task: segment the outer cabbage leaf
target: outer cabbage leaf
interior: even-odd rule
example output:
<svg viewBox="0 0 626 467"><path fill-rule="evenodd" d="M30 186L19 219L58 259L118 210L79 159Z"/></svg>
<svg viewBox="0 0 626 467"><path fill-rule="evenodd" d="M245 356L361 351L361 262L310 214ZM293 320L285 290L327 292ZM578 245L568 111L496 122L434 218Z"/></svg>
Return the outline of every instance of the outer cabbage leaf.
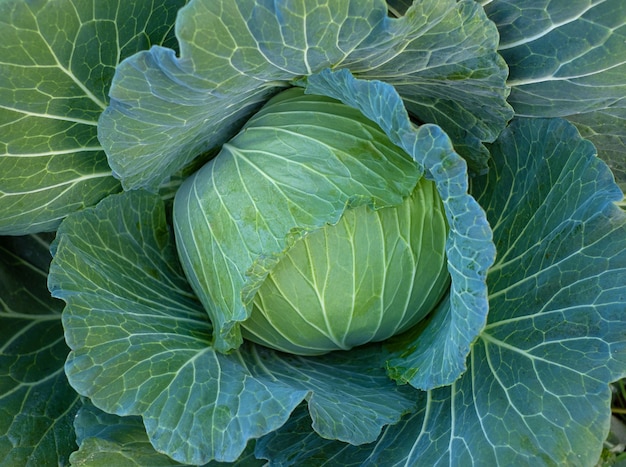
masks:
<svg viewBox="0 0 626 467"><path fill-rule="evenodd" d="M425 123L436 123L444 129L454 143L455 148L468 162L471 172L482 172L486 170L489 153L482 143L493 142L514 114L506 99L510 91L505 84L508 72L506 63L496 51L498 44L498 32L481 7L472 0L430 0L414 2L399 19L387 18L340 66L347 68L356 76L369 79L378 79L393 85L402 97L409 112ZM395 5L403 10L403 5Z"/></svg>
<svg viewBox="0 0 626 467"><path fill-rule="evenodd" d="M360 110L365 116L378 124L392 141L407 152L432 178L443 201L450 230L446 246L448 266L452 281L450 294L435 311L427 324L398 338L393 346L394 350L388 364L390 376L421 389L429 389L454 382L465 369L465 362L471 344L485 323L488 308L486 281L487 270L494 261L495 251L485 213L468 193L467 163L453 150L450 140L438 126L424 125L416 128L412 125L400 97L392 86L378 81L357 80L346 69L335 72L326 70L308 78L306 92L328 95Z"/></svg>
<svg viewBox="0 0 626 467"><path fill-rule="evenodd" d="M501 38L499 49L510 67L510 78L508 84L513 88L509 99L517 115L539 117L566 117L578 127L582 134L594 143L600 155L615 172L622 189L626 188L626 178L624 166L624 142L626 138L626 43L626 4L621 0L578 0L574 1L552 0L495 0L485 5L486 12L498 26Z"/></svg>
<svg viewBox="0 0 626 467"><path fill-rule="evenodd" d="M136 55L118 67L111 90L111 104L100 119L99 136L108 153L111 166L126 188L141 187L153 189L168 177L202 153L219 146L231 137L255 110L273 94L294 78L314 72L340 61L363 40L386 12L381 0L352 1L336 0L331 9L326 1L297 0L284 2L218 0L209 2L194 0L182 9L176 24L176 32L180 45L180 57L176 57L172 50L160 47Z"/></svg>
<svg viewBox="0 0 626 467"><path fill-rule="evenodd" d="M512 88L509 100L518 116L532 116L547 117L566 116L610 107L621 101L623 107L626 93L626 4L620 0L578 0L574 1L552 0L495 0L484 6L489 18L495 22L500 33L500 44L498 49L507 62L510 72L508 83Z"/></svg>
<svg viewBox="0 0 626 467"><path fill-rule="evenodd" d="M126 188L143 187L154 191L161 182L202 154L213 150L232 137L247 119L272 95L295 80L330 67L347 67L371 77L385 77L402 89L408 102L423 119L440 123L454 135L456 143L471 153L477 169L485 168L487 155L480 142L493 140L513 113L506 102L506 65L496 52L497 32L479 7L467 0L458 5L452 0L430 0L415 8L408 18L392 19L387 17L387 4L382 0L336 0L331 3L320 0L259 1L193 0L180 13L176 26L176 34L180 44L180 57L167 48L159 47L137 54L118 67L111 89L111 103L99 121L99 137L107 152L111 166ZM399 80L398 73L409 80Z"/></svg>
<svg viewBox="0 0 626 467"><path fill-rule="evenodd" d="M71 466L76 467L84 466L89 467L133 466L142 467L171 467L184 465L173 460L164 454L156 451L149 441L141 417L135 416L122 417L103 412L88 402L78 411L74 424L80 449L70 456ZM216 467L228 465L233 467L242 466L250 467L264 464L253 456L254 446L252 443L234 465L230 463L209 462L205 467Z"/></svg>
<svg viewBox="0 0 626 467"><path fill-rule="evenodd" d="M452 385L425 392L419 410L387 429L374 444L356 447L315 439L305 425L289 425L263 439L257 447L257 456L283 460L296 455L291 446L315 459L330 453L324 466L342 465L345 459L359 459L361 465L595 465L609 429L611 395L608 383L626 376L626 321L623 304L626 293L626 214L612 203L622 197L606 165L595 156L595 148L577 134L575 127L561 119L516 119L491 148L494 162L488 177L478 180L474 191L487 213L500 256L488 275L490 308L487 325L472 347L467 372Z"/></svg>
<svg viewBox="0 0 626 467"><path fill-rule="evenodd" d="M67 341L72 350L66 364L66 372L73 387L104 411L121 416L141 415L150 441L157 449L180 462L202 464L211 460L234 461L242 454L249 440L272 431L284 424L293 409L306 398L317 430L324 436L357 444L374 441L384 425L395 422L415 406L415 391L409 387L399 387L385 376L381 348L374 346L357 354L340 353L328 359L307 359L283 355L252 345L245 345L226 356L210 346L211 326L203 309L193 295L184 277L166 224L163 203L158 196L138 191L108 197L95 207L69 216L61 225L53 248L54 258L49 277L49 286L53 293L67 302L63 318ZM336 424L340 414L345 416L344 423Z"/></svg>
<svg viewBox="0 0 626 467"><path fill-rule="evenodd" d="M610 108L587 113L569 116L568 120L576 125L582 136L590 140L600 151L599 155L607 164L611 169L621 190L626 193L626 106L622 107Z"/></svg>
<svg viewBox="0 0 626 467"><path fill-rule="evenodd" d="M411 0L387 0L388 9L391 16L398 17L404 15L407 9L412 5L413 1Z"/></svg>
<svg viewBox="0 0 626 467"><path fill-rule="evenodd" d="M49 251L49 242L46 237L33 235L26 237L0 237L0 465L9 467L18 465L40 467L67 465L69 455L75 448L75 439L72 427L73 418L80 405L79 397L70 386L63 371L63 367L68 350L64 342L61 321L62 302L51 298L46 287L46 276L51 258Z"/></svg>
<svg viewBox="0 0 626 467"><path fill-rule="evenodd" d="M270 460L270 465L291 466L330 466L335 465L345 467L360 467L368 458L372 449L372 445L354 446L323 438L311 430L311 419L305 407L300 406L294 411L286 424L280 429L261 438L256 444L255 453L258 458ZM426 393L418 393L419 396Z"/></svg>
<svg viewBox="0 0 626 467"><path fill-rule="evenodd" d="M149 442L141 417L133 416L124 417L108 414L98 409L87 401L77 414L74 423L79 449L71 455L70 459L72 467L85 466L101 466L106 467L115 465L136 466L178 466L182 465L163 454L157 452Z"/></svg>
<svg viewBox="0 0 626 467"><path fill-rule="evenodd" d="M97 139L97 119L107 104L107 92L117 64L124 58L155 43L173 45L170 34L176 11L184 4L184 0L168 0L155 5L152 0L78 1L71 0L33 1L8 0L0 3L0 57L0 197L0 234L18 235L56 229L62 218L69 213L93 204L109 194L119 190L119 182L113 178L104 153Z"/></svg>

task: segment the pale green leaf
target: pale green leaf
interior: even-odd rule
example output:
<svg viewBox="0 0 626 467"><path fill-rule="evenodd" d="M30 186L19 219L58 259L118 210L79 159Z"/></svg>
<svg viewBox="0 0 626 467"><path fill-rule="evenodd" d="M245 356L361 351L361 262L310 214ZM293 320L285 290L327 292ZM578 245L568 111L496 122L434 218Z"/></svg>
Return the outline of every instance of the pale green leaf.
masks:
<svg viewBox="0 0 626 467"><path fill-rule="evenodd" d="M185 181L175 197L174 222L178 250L191 283L207 310L216 329L214 346L223 352L238 347L242 341L239 324L250 316L253 296L289 246L306 234L337 223L346 209L364 204L377 208L397 205L412 192L421 174L420 168L402 151L390 143L383 131L357 111L334 100L318 96L303 96L303 90L294 88L277 96L250 120L239 134L224 145L218 156Z"/></svg>
<svg viewBox="0 0 626 467"><path fill-rule="evenodd" d="M324 94L337 99L360 110L364 115L379 124L393 143L402 148L426 172L426 176L434 180L438 192L442 199L450 230L446 244L447 264L451 279L450 291L428 320L421 323L413 330L392 341L392 355L387 363L391 377L421 389L427 389L453 383L465 369L465 362L471 344L484 325L488 309L486 279L487 270L493 262L495 254L491 231L484 212L473 197L468 194L468 175L466 162L453 150L450 138L436 125L415 126L411 124L401 99L392 86L381 82L356 79L345 70L334 72L325 70L308 79L307 92Z"/></svg>

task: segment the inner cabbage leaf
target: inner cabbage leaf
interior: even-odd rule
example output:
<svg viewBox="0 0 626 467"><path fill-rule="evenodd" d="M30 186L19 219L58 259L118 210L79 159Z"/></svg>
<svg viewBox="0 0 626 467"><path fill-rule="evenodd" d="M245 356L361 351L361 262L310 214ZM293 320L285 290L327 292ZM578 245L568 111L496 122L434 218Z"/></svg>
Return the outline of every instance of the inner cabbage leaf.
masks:
<svg viewBox="0 0 626 467"><path fill-rule="evenodd" d="M410 195L405 198L401 205L373 210L366 205L346 210L337 224L325 226L296 242L269 273L255 296L251 316L242 325L246 339L291 353L313 355L339 349L347 350L362 344L381 341L408 329L423 319L434 307L447 289L449 278L445 257L445 244L447 237L447 225L442 203L433 182L422 178Z"/></svg>

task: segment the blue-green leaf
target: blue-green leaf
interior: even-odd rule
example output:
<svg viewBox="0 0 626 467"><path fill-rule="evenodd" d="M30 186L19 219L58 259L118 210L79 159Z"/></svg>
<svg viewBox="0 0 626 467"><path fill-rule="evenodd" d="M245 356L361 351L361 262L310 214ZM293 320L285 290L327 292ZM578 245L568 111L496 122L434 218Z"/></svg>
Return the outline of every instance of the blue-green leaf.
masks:
<svg viewBox="0 0 626 467"><path fill-rule="evenodd" d="M456 149L468 162L471 172L485 172L489 155L483 143L493 142L514 114L506 99L510 91L505 83L508 73L507 65L496 51L498 44L498 32L481 7L472 0L428 0L414 2L399 19L387 18L341 65L358 77L381 80L393 85L402 97L409 112L423 123L436 123L449 135Z"/></svg>
<svg viewBox="0 0 626 467"><path fill-rule="evenodd" d="M103 412L87 401L77 413L74 423L79 449L73 453L70 458L72 467L87 466L93 467L100 466L104 467L115 466L180 466L181 464L156 451L149 441L141 418L136 416L121 417Z"/></svg>
<svg viewBox="0 0 626 467"><path fill-rule="evenodd" d="M626 106L600 110L582 114L571 115L567 119L576 125L582 136L590 140L599 150L599 156L605 161L612 171L621 190L626 193Z"/></svg>
<svg viewBox="0 0 626 467"><path fill-rule="evenodd" d="M597 460L609 428L611 396L608 383L624 376L626 367L626 322L623 305L626 294L626 215L613 204L623 197L606 165L598 159L591 143L582 139L572 125L560 119L515 120L491 149L495 163L488 177L476 183L476 193L493 227L498 257L488 276L490 310L487 326L473 347L467 376L448 389L450 435L459 438L460 425L466 441L451 452L456 459L484 453L483 462L509 465L536 462L546 465L593 465Z"/></svg>
<svg viewBox="0 0 626 467"><path fill-rule="evenodd" d="M386 377L382 352L378 346L362 350L358 355L340 353L328 359L309 359L284 355L248 344L225 356L210 346L212 328L204 311L193 295L182 273L167 226L162 202L158 196L138 191L108 197L95 207L69 216L59 228L49 280L50 290L68 303L62 317L67 341L72 350L66 365L66 372L73 387L104 411L121 416L141 415L150 441L160 451L180 462L202 464L211 460L234 461L241 455L249 441L272 431L284 424L295 407L306 398L316 429L325 436L357 444L374 441L384 425L395 422L415 406L415 391L408 386L400 387ZM340 412L348 419L340 424L335 423Z"/></svg>
<svg viewBox="0 0 626 467"><path fill-rule="evenodd" d="M179 58L169 49L158 47L136 55L118 68L111 91L111 104L100 120L99 136L108 153L111 166L127 188L142 187L153 189L162 181L202 153L217 147L230 138L253 112L278 89L287 86L292 79L306 75L340 61L364 39L385 13L380 0L359 1L359 14L353 13L354 3L349 0L337 0L331 8L322 0L311 1L269 2L219 0L210 2L192 1L180 12L176 28L181 51Z"/></svg>
<svg viewBox="0 0 626 467"><path fill-rule="evenodd" d="M443 201L450 230L446 248L449 270L452 280L450 294L437 309L428 323L414 332L399 337L393 345L394 351L388 365L392 377L421 389L429 389L454 382L465 369L465 362L471 344L485 323L488 308L487 299L486 274L494 259L495 253L490 230L485 214L476 201L468 193L467 163L453 150L450 140L440 128L434 125L412 126L401 99L392 86L378 81L357 80L345 70L334 72L326 70L308 78L307 92L328 95L360 110L364 115L378 124L392 141L407 152L432 178Z"/></svg>
<svg viewBox="0 0 626 467"><path fill-rule="evenodd" d="M97 120L107 104L107 92L117 64L124 58L155 43L172 44L170 32L177 10L184 4L185 0L167 0L156 5L150 0L117 0L104 2L67 0L35 1L8 0L0 3L0 57L0 194L0 234L19 235L29 233L54 230L66 214L93 204L108 194L119 190L119 182L114 179L101 146L97 139Z"/></svg>
<svg viewBox="0 0 626 467"><path fill-rule="evenodd" d="M441 456L426 440L424 435L440 431L451 442L446 454L460 463L511 465L538 463L542 465L595 465L609 429L611 396L608 383L624 376L626 367L626 322L623 305L626 294L626 216L612 203L622 197L606 165L595 156L595 147L580 137L573 126L560 119L539 120L521 119L513 122L490 150L495 161L488 177L477 182L475 190L493 228L498 257L488 276L490 310L487 325L472 350L466 375L450 387L432 393L428 411L442 411L447 415L419 421L411 429L416 440L412 450L426 462Z"/></svg>
<svg viewBox="0 0 626 467"><path fill-rule="evenodd" d="M518 116L552 117L569 115L607 108L619 102L623 108L626 91L626 4L621 0L578 0L567 2L548 0L495 0L484 6L490 19L497 24L500 35L499 51L505 59L510 69L509 84L512 88L509 99Z"/></svg>
<svg viewBox="0 0 626 467"><path fill-rule="evenodd" d="M321 437L311 429L311 419L305 407L300 405L292 414L287 423L278 430L267 435L257 441L255 451L256 457L269 460L271 465L290 466L329 466L336 465L344 467L359 467L370 457L371 445L355 446Z"/></svg>
<svg viewBox="0 0 626 467"><path fill-rule="evenodd" d="M302 357L265 351L262 346L251 347L251 352L255 353L268 372L282 382L289 385L295 390L308 390L308 411L312 421L312 428L320 436L327 439L336 439L355 445L373 442L380 434L382 427L399 421L402 415L415 409L420 393L409 386L398 386L388 378L384 370L384 359L386 355L378 345L367 345L348 352L338 351L319 357Z"/></svg>
<svg viewBox="0 0 626 467"><path fill-rule="evenodd" d="M457 4L454 0L431 0L415 6L407 16L399 19L387 18L387 4L382 0L336 0L330 3L320 0L297 0L270 2L216 0L211 2L192 0L180 13L176 26L181 56L162 46L137 54L118 67L111 90L111 103L99 121L99 137L107 152L111 166L126 188L144 187L153 191L165 179L202 154L213 150L232 137L254 111L280 89L289 86L296 80L327 68L349 68L366 77L383 78L398 86L409 107L423 120L440 123L469 158L476 170L485 169L488 155L481 142L494 140L512 114L506 100L506 64L496 52L497 32L480 7L469 0Z"/></svg>
<svg viewBox="0 0 626 467"><path fill-rule="evenodd" d="M624 164L624 142L626 138L626 38L626 3L621 0L578 0L566 2L546 0L496 0L485 4L486 13L497 24L501 39L499 50L511 68L508 84L513 88L509 99L518 116L547 117L566 117L578 127L582 134L595 144L601 157L615 172L622 189L626 188L626 178Z"/></svg>
<svg viewBox="0 0 626 467"><path fill-rule="evenodd" d="M80 405L79 397L70 386L63 371L63 367L68 351L64 341L61 320L62 302L52 299L46 287L46 276L51 258L48 250L50 241L44 236L34 235L26 237L0 237L0 465L8 467L17 466L41 467L67 465L69 456L75 448L75 439L72 427L73 418Z"/></svg>
<svg viewBox="0 0 626 467"><path fill-rule="evenodd" d="M136 467L171 467L184 465L177 462L162 453L157 452L149 441L141 417L135 416L122 417L104 412L87 402L79 410L74 423L79 449L70 456L71 466L76 467L117 467L121 466ZM251 444L235 464L227 464L211 461L203 467L238 466L244 467L263 466L263 461L255 459L253 452L255 445Z"/></svg>

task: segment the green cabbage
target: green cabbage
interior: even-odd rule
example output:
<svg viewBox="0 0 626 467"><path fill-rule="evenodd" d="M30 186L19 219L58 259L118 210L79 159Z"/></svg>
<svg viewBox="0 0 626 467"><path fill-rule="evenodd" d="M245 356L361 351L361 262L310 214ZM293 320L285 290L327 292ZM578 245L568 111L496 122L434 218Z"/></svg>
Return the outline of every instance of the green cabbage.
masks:
<svg viewBox="0 0 626 467"><path fill-rule="evenodd" d="M2 0L0 27L0 407L5 423L0 435L2 465L595 465L615 461L610 383L626 376L626 3L622 0L582 2L515 0ZM291 286L301 271L327 277L326 309L338 308L327 326L346 347L374 337L374 332L343 333L357 303L369 304L354 288L353 261L363 273L358 290L388 302L386 319L403 310L429 315L406 332L347 351L295 356L271 334L265 342L288 353L243 340L264 312L281 316L266 290L276 281L291 302ZM381 232L381 218L404 212L420 190L435 187L442 204L409 215L406 226L444 205L445 252L423 268L412 265L427 249L416 240L400 261L374 253L398 237L397 222L384 222L385 233L294 262L315 240ZM441 276L430 285L434 304L439 280L450 283L433 309L406 304L429 295L402 268ZM301 325L295 340L310 353L317 346ZM355 317L351 323L396 331Z"/></svg>
<svg viewBox="0 0 626 467"><path fill-rule="evenodd" d="M435 305L447 289L449 275L446 268L445 253L447 226L442 203L433 182L422 178L413 192L400 206L383 208L375 211L365 206L347 210L339 222L311 233L293 245L264 281L255 298L251 317L243 324L246 337L258 343L291 353L311 355L337 349L347 349L372 341L380 341L405 330L420 321Z"/></svg>
<svg viewBox="0 0 626 467"><path fill-rule="evenodd" d="M355 109L329 97L306 95L301 88L293 88L276 95L212 161L182 185L175 199L174 217L179 251L185 271L215 325L217 345L226 351L236 347L242 333L251 340L279 350L302 355L315 355L385 339L415 325L432 309L447 288L449 278L445 257L447 223L442 202L434 182L424 179L416 163L375 124Z"/></svg>

